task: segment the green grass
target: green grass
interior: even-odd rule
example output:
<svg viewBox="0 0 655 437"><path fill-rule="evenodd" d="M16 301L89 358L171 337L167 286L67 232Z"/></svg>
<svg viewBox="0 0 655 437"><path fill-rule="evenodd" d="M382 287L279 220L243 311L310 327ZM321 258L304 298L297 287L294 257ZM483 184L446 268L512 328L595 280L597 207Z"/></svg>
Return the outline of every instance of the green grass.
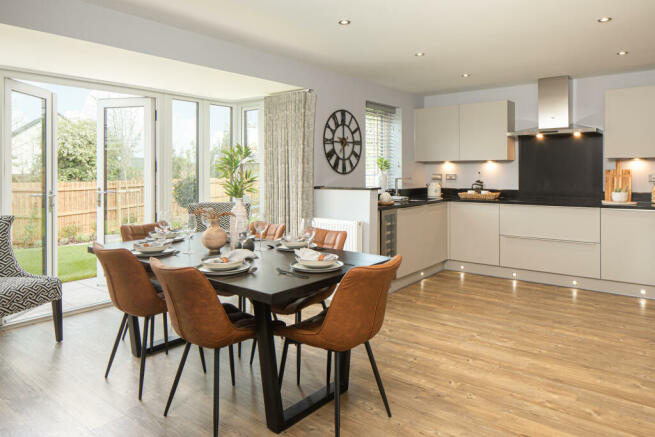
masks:
<svg viewBox="0 0 655 437"><path fill-rule="evenodd" d="M87 252L88 243L83 244L58 247L58 277L64 282L78 280L96 276L96 259L94 255ZM18 261L23 268L29 272L35 274L42 274L42 248L30 248L26 249L14 248L14 252Z"/></svg>

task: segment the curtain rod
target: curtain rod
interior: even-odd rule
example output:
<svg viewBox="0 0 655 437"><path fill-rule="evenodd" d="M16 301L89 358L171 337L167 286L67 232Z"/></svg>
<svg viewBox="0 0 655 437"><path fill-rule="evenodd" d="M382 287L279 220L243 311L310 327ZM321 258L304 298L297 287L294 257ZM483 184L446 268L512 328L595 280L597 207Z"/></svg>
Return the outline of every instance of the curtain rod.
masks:
<svg viewBox="0 0 655 437"><path fill-rule="evenodd" d="M313 91L313 89L307 88L299 88L292 90L284 91L273 93L268 94L268 96L272 96L284 94L294 92L302 91L309 92Z"/></svg>

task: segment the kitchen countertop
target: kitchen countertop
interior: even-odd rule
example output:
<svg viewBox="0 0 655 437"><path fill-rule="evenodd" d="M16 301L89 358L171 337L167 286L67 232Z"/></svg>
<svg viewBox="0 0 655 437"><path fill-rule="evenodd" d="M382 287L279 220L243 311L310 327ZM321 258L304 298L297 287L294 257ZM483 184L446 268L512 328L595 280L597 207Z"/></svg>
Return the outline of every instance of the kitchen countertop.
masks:
<svg viewBox="0 0 655 437"><path fill-rule="evenodd" d="M603 205L600 200L589 199L563 198L523 198L519 197L513 198L503 198L496 200L463 200L458 197L447 197L442 200L430 200L423 198L419 198L407 201L395 202L394 205L378 205L379 210L386 210L413 207L446 202L463 202L472 203L530 205L556 206L569 207L590 207L647 210L655 210L655 205L648 200L644 201L638 201L637 205Z"/></svg>

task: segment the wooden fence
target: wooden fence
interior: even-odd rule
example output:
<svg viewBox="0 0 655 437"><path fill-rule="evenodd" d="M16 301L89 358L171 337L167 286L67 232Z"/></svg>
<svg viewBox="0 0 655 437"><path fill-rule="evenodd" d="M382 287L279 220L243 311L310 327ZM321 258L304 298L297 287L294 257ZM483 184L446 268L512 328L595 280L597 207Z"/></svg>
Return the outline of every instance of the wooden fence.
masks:
<svg viewBox="0 0 655 437"><path fill-rule="evenodd" d="M87 241L95 238L96 232L97 197L97 185L95 181L88 182L59 182L57 196L58 234L59 240L71 241L76 240ZM15 246L33 246L42 239L41 215L44 198L35 195L42 193L41 183L37 182L13 183L12 184L12 213L15 217L12 235ZM120 225L126 223L144 223L144 186L142 180L123 180L108 182L107 204L106 209L108 229L109 233L118 233ZM221 179L211 178L210 183L210 201L229 201L229 196L225 196ZM179 205L173 199L172 217L185 217L188 211Z"/></svg>

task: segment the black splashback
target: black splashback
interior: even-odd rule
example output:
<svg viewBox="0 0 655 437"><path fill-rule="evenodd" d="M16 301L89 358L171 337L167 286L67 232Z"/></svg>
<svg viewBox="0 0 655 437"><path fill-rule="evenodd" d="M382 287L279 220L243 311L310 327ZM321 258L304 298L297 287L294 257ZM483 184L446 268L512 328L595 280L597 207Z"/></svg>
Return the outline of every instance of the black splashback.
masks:
<svg viewBox="0 0 655 437"><path fill-rule="evenodd" d="M545 135L542 139L538 139L534 136L519 136L519 188L521 196L536 197L583 197L597 199L601 199L603 190L603 138L601 134L588 133L577 139L570 134Z"/></svg>

